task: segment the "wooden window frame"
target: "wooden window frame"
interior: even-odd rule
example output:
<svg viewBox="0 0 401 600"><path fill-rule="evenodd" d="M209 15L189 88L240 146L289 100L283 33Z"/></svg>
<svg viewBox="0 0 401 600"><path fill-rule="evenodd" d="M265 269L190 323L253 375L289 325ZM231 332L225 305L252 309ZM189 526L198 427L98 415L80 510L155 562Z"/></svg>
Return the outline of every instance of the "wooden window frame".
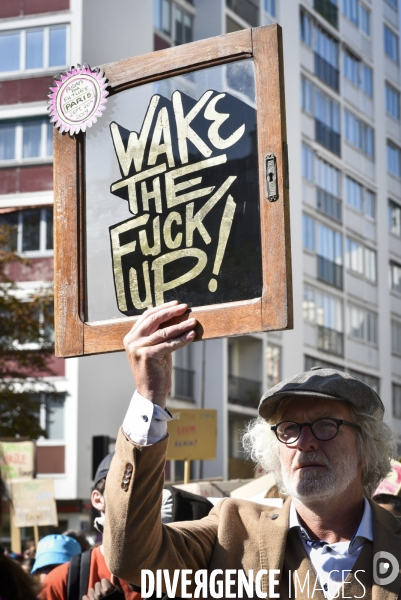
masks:
<svg viewBox="0 0 401 600"><path fill-rule="evenodd" d="M249 58L254 60L256 87L257 131L261 232L263 292L261 297L240 301L192 308L191 315L198 320L197 339L204 339L292 328L292 294L288 178L282 40L281 29L277 24L240 31L100 66L108 79L110 96L135 86L201 69ZM84 133L69 137L54 130L55 246L55 313L56 355L64 357L81 356L122 350L124 337L138 317L126 317L95 322L85 321L86 306L85 269L85 230ZM268 201L266 191L265 156L271 153L275 154L277 166L278 200L273 202ZM187 313L181 319L189 318Z"/></svg>

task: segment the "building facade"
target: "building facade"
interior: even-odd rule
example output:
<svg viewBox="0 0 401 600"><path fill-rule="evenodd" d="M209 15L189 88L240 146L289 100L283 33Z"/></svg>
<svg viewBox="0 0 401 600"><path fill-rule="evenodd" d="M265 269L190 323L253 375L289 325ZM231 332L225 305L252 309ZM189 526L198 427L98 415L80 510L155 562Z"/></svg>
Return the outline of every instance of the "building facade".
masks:
<svg viewBox="0 0 401 600"><path fill-rule="evenodd" d="M47 117L46 98L53 76L72 65L85 62L93 66L246 28L278 22L283 28L286 102L290 173L291 231L293 262L294 330L197 343L174 356L174 378L170 404L174 407L213 407L218 409L218 459L193 464L192 477L253 477L253 466L243 461L238 433L255 414L261 391L286 377L316 365L333 366L356 375L379 392L386 407L387 419L401 441L401 159L399 6L396 0L288 0L156 0L152 3L135 0L116 0L111 11L108 0L9 0L0 6L0 218L18 226L17 249L31 258L32 268L21 268L15 275L25 293L50 284L53 278L52 209L52 129ZM54 361L53 379L59 391L65 392L64 402L54 405L46 398L39 399L41 417L49 438L38 441L38 477L54 477L60 522L79 528L89 527L88 501L92 476L92 436L108 436L111 448L134 388L125 355L117 354ZM182 463L168 463L167 478L182 479Z"/></svg>

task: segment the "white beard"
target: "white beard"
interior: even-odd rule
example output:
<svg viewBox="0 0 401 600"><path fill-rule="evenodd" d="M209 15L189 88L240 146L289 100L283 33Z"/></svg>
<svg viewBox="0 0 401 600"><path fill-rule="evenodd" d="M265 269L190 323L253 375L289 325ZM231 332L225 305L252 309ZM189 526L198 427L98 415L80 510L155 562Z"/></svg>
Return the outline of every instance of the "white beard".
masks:
<svg viewBox="0 0 401 600"><path fill-rule="evenodd" d="M326 456L317 452L304 452L297 456L297 463L314 462L322 463L327 467L323 469L320 467L303 472L291 470L296 466L292 464L290 472L285 472L282 464L281 475L283 485L287 494L299 499L312 497L316 498L333 497L343 493L356 478L358 473L358 457L354 454L339 454L336 458L335 462L330 462Z"/></svg>

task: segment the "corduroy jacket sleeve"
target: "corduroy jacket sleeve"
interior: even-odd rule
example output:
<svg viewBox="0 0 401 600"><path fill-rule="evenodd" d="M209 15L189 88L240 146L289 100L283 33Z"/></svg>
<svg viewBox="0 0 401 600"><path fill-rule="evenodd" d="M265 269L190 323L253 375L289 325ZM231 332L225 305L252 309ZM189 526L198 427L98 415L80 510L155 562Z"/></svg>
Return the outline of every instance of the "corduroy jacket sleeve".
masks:
<svg viewBox="0 0 401 600"><path fill-rule="evenodd" d="M140 586L141 569L167 569L171 572L177 569L190 569L194 571L207 568L211 558L216 540L218 525L218 510L213 510L210 515L199 521L189 521L163 526L161 519L161 505L164 480L164 468L168 442L168 436L154 445L142 446L134 443L120 430L116 445L116 450L106 482L106 517L104 535L105 558L111 572L118 577Z"/></svg>

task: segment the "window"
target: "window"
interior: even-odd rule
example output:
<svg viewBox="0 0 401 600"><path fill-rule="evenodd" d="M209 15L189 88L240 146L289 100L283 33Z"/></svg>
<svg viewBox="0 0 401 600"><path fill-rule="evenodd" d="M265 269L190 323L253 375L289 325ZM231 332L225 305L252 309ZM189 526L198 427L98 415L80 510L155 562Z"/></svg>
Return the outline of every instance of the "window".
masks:
<svg viewBox="0 0 401 600"><path fill-rule="evenodd" d="M392 261L390 261L390 289L401 294L401 265L398 264Z"/></svg>
<svg viewBox="0 0 401 600"><path fill-rule="evenodd" d="M395 202L389 199L388 206L388 223L389 231L397 236L401 236L401 206Z"/></svg>
<svg viewBox="0 0 401 600"><path fill-rule="evenodd" d="M342 0L342 11L343 13L347 18L349 20L357 27L358 27L358 0Z"/></svg>
<svg viewBox="0 0 401 600"><path fill-rule="evenodd" d="M307 285L304 286L303 309L303 314L304 322L317 325L317 346L319 350L341 356L343 355L343 308L342 301L328 294L319 291Z"/></svg>
<svg viewBox="0 0 401 600"><path fill-rule="evenodd" d="M313 169L313 150L305 144L302 144L302 177L310 182L314 182Z"/></svg>
<svg viewBox="0 0 401 600"><path fill-rule="evenodd" d="M276 15L275 8L275 0L264 0L264 10L273 17L277 16Z"/></svg>
<svg viewBox="0 0 401 600"><path fill-rule="evenodd" d="M31 159L48 158L52 157L53 147L53 126L47 119L41 118L21 121L6 121L0 122L0 162L8 161L29 162Z"/></svg>
<svg viewBox="0 0 401 600"><path fill-rule="evenodd" d="M378 395L380 392L380 379L374 376L359 372L349 368L348 372L354 377L358 379L367 385L369 385Z"/></svg>
<svg viewBox="0 0 401 600"><path fill-rule="evenodd" d="M400 148L388 140L387 143L387 168L389 172L397 177L401 177L401 152Z"/></svg>
<svg viewBox="0 0 401 600"><path fill-rule="evenodd" d="M364 93L369 97L373 97L373 72L371 68L364 64L361 64L361 88Z"/></svg>
<svg viewBox="0 0 401 600"><path fill-rule="evenodd" d="M386 102L386 112L392 117L397 120L400 120L400 95L398 91L386 82L385 90Z"/></svg>
<svg viewBox="0 0 401 600"><path fill-rule="evenodd" d="M38 413L40 426L46 433L46 438L53 440L65 440L65 394L54 394L38 393L36 394L32 394L33 398L38 401Z"/></svg>
<svg viewBox="0 0 401 600"><path fill-rule="evenodd" d="M267 385L268 389L279 383L281 380L281 348L280 346L268 343L266 349L266 363Z"/></svg>
<svg viewBox="0 0 401 600"><path fill-rule="evenodd" d="M315 138L320 144L340 157L340 128L339 105L338 103L316 89L315 88L314 99L315 131Z"/></svg>
<svg viewBox="0 0 401 600"><path fill-rule="evenodd" d="M172 392L174 397L189 400L194 400L194 379L195 373L193 369L193 349L190 345L177 351L174 358L174 369L173 388Z"/></svg>
<svg viewBox="0 0 401 600"><path fill-rule="evenodd" d="M396 10L398 9L398 1L396 0L386 0L386 2Z"/></svg>
<svg viewBox="0 0 401 600"><path fill-rule="evenodd" d="M343 49L343 75L357 87L359 87L360 78L359 76L360 60L347 49Z"/></svg>
<svg viewBox="0 0 401 600"><path fill-rule="evenodd" d="M353 272L364 276L365 278L374 283L376 282L376 253L375 251L365 247L358 242L348 237L346 239L345 260L346 268Z"/></svg>
<svg viewBox="0 0 401 600"><path fill-rule="evenodd" d="M338 42L323 29L319 26L315 24L314 29L314 41L315 63L315 74L325 83L337 91L339 90L339 46Z"/></svg>
<svg viewBox="0 0 401 600"><path fill-rule="evenodd" d="M368 36L370 36L370 12L366 7L361 4L360 5L360 30Z"/></svg>
<svg viewBox="0 0 401 600"><path fill-rule="evenodd" d="M317 275L318 279L336 287L342 290L343 284L342 261L342 234L320 223L317 223L317 246L318 264Z"/></svg>
<svg viewBox="0 0 401 600"><path fill-rule="evenodd" d="M193 41L193 16L170 0L154 0L154 28L170 37L176 45L179 45Z"/></svg>
<svg viewBox="0 0 401 600"><path fill-rule="evenodd" d="M345 369L341 366L337 365L333 363L322 360L320 358L318 359L305 355L305 362L304 360L305 367L305 371L311 370L313 367L318 366L324 368L341 370Z"/></svg>
<svg viewBox="0 0 401 600"><path fill-rule="evenodd" d="M370 219L375 219L375 209L376 203L375 198L375 194L369 190L365 189L364 202L364 211L366 216L372 218Z"/></svg>
<svg viewBox="0 0 401 600"><path fill-rule="evenodd" d="M313 252L315 251L314 234L314 219L303 213L303 246L304 248Z"/></svg>
<svg viewBox="0 0 401 600"><path fill-rule="evenodd" d="M60 25L41 28L36 28L0 33L0 73L7 73L19 71L25 71L67 66L67 25Z"/></svg>
<svg viewBox="0 0 401 600"><path fill-rule="evenodd" d="M317 198L317 209L338 221L341 221L341 201L339 200L340 192L340 171L325 161L317 157L316 162L316 182L317 186L316 190Z"/></svg>
<svg viewBox="0 0 401 600"><path fill-rule="evenodd" d="M311 47L312 40L311 31L311 18L304 11L300 11L300 40L308 46Z"/></svg>
<svg viewBox="0 0 401 600"><path fill-rule="evenodd" d="M301 95L302 109L309 114L313 114L313 86L311 82L307 79L301 76Z"/></svg>
<svg viewBox="0 0 401 600"><path fill-rule="evenodd" d="M347 204L351 206L357 210L362 211L363 203L363 189L362 185L357 182L350 177L346 176L346 200Z"/></svg>
<svg viewBox="0 0 401 600"><path fill-rule="evenodd" d="M377 345L377 315L368 311L366 311L355 306L349 305L348 308L348 317L349 325L348 332L350 336L367 343Z"/></svg>
<svg viewBox="0 0 401 600"><path fill-rule="evenodd" d="M384 27L384 46L385 54L391 59L396 62L398 62L398 36L393 33L385 24Z"/></svg>
<svg viewBox="0 0 401 600"><path fill-rule="evenodd" d="M401 418L401 385L398 385L393 383L392 386L392 399L393 413L393 417L397 418Z"/></svg>
<svg viewBox="0 0 401 600"><path fill-rule="evenodd" d="M15 233L12 241L13 245L13 249L20 253L25 253L31 256L47 254L53 255L53 207L46 207L44 208L38 208L21 210L0 215L0 223L15 227Z"/></svg>
<svg viewBox="0 0 401 600"><path fill-rule="evenodd" d="M392 339L392 353L401 356L401 323L396 321L392 321L391 323Z"/></svg>
<svg viewBox="0 0 401 600"><path fill-rule="evenodd" d="M374 152L374 136L373 129L363 121L358 118L347 110L344 110L345 124L345 139L354 146L361 150L365 154L371 158L373 158Z"/></svg>

